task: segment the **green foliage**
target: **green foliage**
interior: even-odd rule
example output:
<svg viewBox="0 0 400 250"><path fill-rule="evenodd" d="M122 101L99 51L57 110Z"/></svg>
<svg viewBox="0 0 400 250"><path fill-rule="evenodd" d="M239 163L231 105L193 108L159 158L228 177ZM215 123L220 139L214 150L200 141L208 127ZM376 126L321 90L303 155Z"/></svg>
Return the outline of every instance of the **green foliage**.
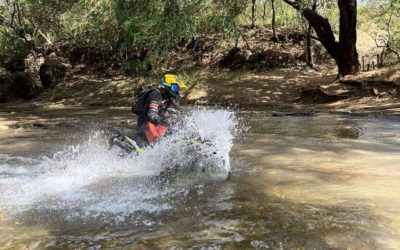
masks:
<svg viewBox="0 0 400 250"><path fill-rule="evenodd" d="M27 47L26 43L17 37L8 35L4 29L4 28L0 27L0 65L10 60L18 60L26 58L26 57L29 53L28 47Z"/></svg>
<svg viewBox="0 0 400 250"><path fill-rule="evenodd" d="M143 75L149 72L150 67L149 66L147 63L138 61L136 60L127 60L122 63L122 66L125 73L131 75L135 75L140 74L138 75Z"/></svg>
<svg viewBox="0 0 400 250"><path fill-rule="evenodd" d="M109 48L117 43L121 30L116 19L112 1L100 1L82 0L73 4L67 12L65 12L62 18L62 22L65 32L76 45L81 46L95 47L101 50L108 47Z"/></svg>
<svg viewBox="0 0 400 250"><path fill-rule="evenodd" d="M20 41L20 39L13 34L9 34L7 28L4 26L0 25L0 66L6 62L9 58L25 58L23 57L27 55L27 52L26 47L24 43ZM4 6L0 6L0 15L4 16L7 12L7 8Z"/></svg>
<svg viewBox="0 0 400 250"><path fill-rule="evenodd" d="M296 30L303 30L307 23L307 21L303 19L300 13L288 4L281 0L275 0L276 20L276 27L289 29ZM339 14L337 6L336 0L317 0L317 12L328 19L332 25L333 31L338 34L339 26ZM257 21L258 25L263 26L270 27L272 18L272 9L271 0L258 0L257 3ZM245 25L249 26L251 23L251 5L247 4L246 10L242 12L239 18L241 25ZM313 0L302 0L301 3L301 8L312 8ZM264 3L266 3L265 6L265 17L264 14Z"/></svg>
<svg viewBox="0 0 400 250"><path fill-rule="evenodd" d="M0 57L1 61L11 58L23 58L33 50L42 48L46 44L50 43L68 45L72 47L89 48L102 58L120 61L126 71L133 74L148 71L150 64L156 70L161 63L171 60L167 55L183 41L190 41L193 37L204 36L214 33L221 34L236 41L243 31L243 26L251 24L251 1L246 0L89 0L8 0L0 5ZM398 0L370 0L359 5L360 26L368 26L376 30L375 37L377 41L388 44L400 52L400 36L398 31L400 27L399 4ZM276 26L304 31L307 23L295 9L281 0L275 0L276 14ZM335 33L339 28L339 17L336 0L317 0L318 13L328 18ZM270 27L272 17L271 0L258 0L257 5L257 25ZM313 0L303 0L300 8L311 8Z"/></svg>
<svg viewBox="0 0 400 250"><path fill-rule="evenodd" d="M298 21L298 12L288 5L282 1L278 0L275 1L276 17L276 23L277 27L283 27L287 28L296 29L300 28ZM272 12L271 0L262 0L257 2L257 24L260 26L271 26ZM239 18L241 25L245 25L249 26L251 23L251 6L252 5L248 4L245 10L241 14ZM264 14L264 2L266 2L265 9L265 17Z"/></svg>
<svg viewBox="0 0 400 250"><path fill-rule="evenodd" d="M220 8L216 8L214 1L192 0L182 1L176 0L172 1L150 0L119 0L115 1L101 0L97 1L87 0L81 0L72 7L64 16L64 25L67 31L80 46L91 46L99 49L112 51L122 57L129 57L132 52L145 49L148 51L144 65L150 62L154 64L166 58L170 51L183 39L189 40L190 38L216 32L231 34L235 28L235 18L240 12L240 1L231 1L227 3L219 2ZM141 69L147 66L139 66L137 62L127 62L123 64L127 68Z"/></svg>
<svg viewBox="0 0 400 250"><path fill-rule="evenodd" d="M366 31L371 37L375 42L378 47L386 48L390 52L397 55L397 60L400 60L400 3L398 0L371 0L360 8L360 24L364 25Z"/></svg>
<svg viewBox="0 0 400 250"><path fill-rule="evenodd" d="M108 55L112 54L114 59L125 60L124 67L135 72L142 71L149 63L154 64L166 59L170 51L175 48L180 41L184 40L188 41L193 37L206 35L213 31L231 36L237 35L238 29L236 18L242 11L245 6L245 0L216 0L173 0L169 1L155 0L55 0L9 0L0 6L0 36L1 58L12 58L17 55L23 57L30 51L40 49L44 44L53 43L69 44L73 47L90 48L95 48L97 54ZM149 52L138 62L144 65L138 65L136 52L144 50Z"/></svg>
<svg viewBox="0 0 400 250"><path fill-rule="evenodd" d="M37 49L37 45L47 43L63 34L63 28L60 23L60 15L66 11L72 4L73 0L69 1L49 0L45 1L39 0L8 0L0 5L0 58L3 63L8 59L23 59L33 50Z"/></svg>

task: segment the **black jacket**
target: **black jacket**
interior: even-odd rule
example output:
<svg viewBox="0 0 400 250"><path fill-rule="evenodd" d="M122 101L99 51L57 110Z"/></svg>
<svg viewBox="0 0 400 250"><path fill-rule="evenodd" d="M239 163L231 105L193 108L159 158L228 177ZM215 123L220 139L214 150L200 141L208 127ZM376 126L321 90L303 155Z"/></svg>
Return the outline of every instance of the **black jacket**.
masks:
<svg viewBox="0 0 400 250"><path fill-rule="evenodd" d="M149 121L157 125L161 123L163 119L164 114L167 107L166 101L169 101L167 100L163 100L161 92L159 89L152 89L146 96L145 103L143 109L143 115L139 116L138 122L138 126L140 127L147 123L147 121Z"/></svg>

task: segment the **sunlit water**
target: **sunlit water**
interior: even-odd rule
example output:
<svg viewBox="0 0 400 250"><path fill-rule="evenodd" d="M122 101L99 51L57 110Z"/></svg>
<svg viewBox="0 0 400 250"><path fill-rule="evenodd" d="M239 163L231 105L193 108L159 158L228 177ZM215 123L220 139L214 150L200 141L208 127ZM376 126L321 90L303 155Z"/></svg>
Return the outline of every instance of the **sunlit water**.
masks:
<svg viewBox="0 0 400 250"><path fill-rule="evenodd" d="M273 117L258 113L243 112L239 115L223 110L198 110L186 116L183 128L172 137L168 137L140 156L120 158L116 150L107 150L106 133L99 130L78 130L74 127L50 131L47 139L54 149L39 154L34 140L22 154L21 146L0 156L0 248L39 248L53 247L78 249L119 248L168 248L181 247L290 249L295 248L319 249L334 248L375 249L400 249L400 124L397 119L373 117L353 117L333 115L321 115L310 117ZM187 151L179 144L194 133L213 143L200 149L199 154ZM178 171L169 179L159 179L160 173L169 166L178 166ZM68 136L75 139L68 143Z"/></svg>

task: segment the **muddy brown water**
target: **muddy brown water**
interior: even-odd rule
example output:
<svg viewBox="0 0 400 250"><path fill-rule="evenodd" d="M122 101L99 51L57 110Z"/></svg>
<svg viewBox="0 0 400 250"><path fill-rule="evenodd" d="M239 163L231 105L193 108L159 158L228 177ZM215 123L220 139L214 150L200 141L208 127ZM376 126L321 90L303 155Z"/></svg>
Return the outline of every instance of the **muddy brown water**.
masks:
<svg viewBox="0 0 400 250"><path fill-rule="evenodd" d="M152 183L148 176L128 178L122 174L103 179L89 185L88 189L101 189L99 196L105 209L94 215L85 213L79 205L73 206L67 203L56 204L49 198L49 205L39 205L21 213L0 212L0 249L40 249L47 248L74 249L181 248L244 249L253 248L286 249L300 248L311 249L400 249L400 122L396 117L352 116L325 114L304 117L294 116L272 117L263 113L241 112L236 114L248 128L237 137L230 153L232 173L228 180L199 181L193 182L186 180L179 183ZM118 121L130 116L129 111L74 108L67 111L57 110L49 112L31 111L13 113L9 110L0 113L4 117L27 116L55 121L78 119L63 125L23 128L0 133L0 191L8 187L8 178L26 178L26 182L34 180L32 176L39 173L37 162L70 145L74 145L87 136L94 124L101 124L105 119ZM113 196L120 188L129 192L130 187L141 189L143 198L136 205L138 209L127 214L113 213L111 204L122 200L131 206L137 197ZM28 166L28 171L12 171L22 166ZM142 205L153 199L152 207ZM22 202L16 199L13 204L16 208ZM11 195L4 198L14 199ZM75 181L65 177L66 181Z"/></svg>

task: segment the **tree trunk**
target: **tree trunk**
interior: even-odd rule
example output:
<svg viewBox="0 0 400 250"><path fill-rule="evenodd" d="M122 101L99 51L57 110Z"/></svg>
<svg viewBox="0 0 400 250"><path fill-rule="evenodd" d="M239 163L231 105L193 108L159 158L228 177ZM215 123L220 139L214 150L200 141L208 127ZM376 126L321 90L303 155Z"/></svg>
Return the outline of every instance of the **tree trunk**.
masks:
<svg viewBox="0 0 400 250"><path fill-rule="evenodd" d="M357 9L356 0L338 0L338 2L340 13L340 35L339 42L337 42L328 19L323 17L316 12L309 8L301 8L301 1L297 0L283 0L288 4L302 13L302 14L313 28L317 35L320 42L335 61L338 67L338 76L343 76L356 73L360 70L360 65L358 61L358 55L356 47L357 36L356 35L356 27Z"/></svg>
<svg viewBox="0 0 400 250"><path fill-rule="evenodd" d="M313 68L313 59L312 42L311 36L312 32L312 28L311 25L308 25L307 29L306 40L306 64L311 68Z"/></svg>
<svg viewBox="0 0 400 250"><path fill-rule="evenodd" d="M309 24L307 28L306 39L306 64L311 68L313 68L314 63L313 58L312 41L311 37L312 33L312 28L310 24ZM316 11L317 5L317 0L313 0L312 9L314 11Z"/></svg>
<svg viewBox="0 0 400 250"><path fill-rule="evenodd" d="M272 24L273 36L273 40L274 42L278 42L278 39L276 33L276 17L275 4L275 0L271 0L272 14Z"/></svg>
<svg viewBox="0 0 400 250"><path fill-rule="evenodd" d="M264 21L266 17L266 9L267 1L269 0L264 0L263 5L263 16L262 17Z"/></svg>
<svg viewBox="0 0 400 250"><path fill-rule="evenodd" d="M304 9L302 13L306 19L313 28L317 35L320 42L335 61L338 66L339 60L339 43L335 41L335 37L328 19L324 18L314 11L310 9Z"/></svg>
<svg viewBox="0 0 400 250"><path fill-rule="evenodd" d="M356 26L357 24L357 0L338 0L338 4L340 12L340 26L339 49L339 74L343 76L356 73L360 71L360 64L358 59L358 55L356 46L357 38Z"/></svg>
<svg viewBox="0 0 400 250"><path fill-rule="evenodd" d="M256 28L258 26L256 25L257 19L257 6L256 4L257 0L252 0L252 22L251 26L252 28Z"/></svg>

